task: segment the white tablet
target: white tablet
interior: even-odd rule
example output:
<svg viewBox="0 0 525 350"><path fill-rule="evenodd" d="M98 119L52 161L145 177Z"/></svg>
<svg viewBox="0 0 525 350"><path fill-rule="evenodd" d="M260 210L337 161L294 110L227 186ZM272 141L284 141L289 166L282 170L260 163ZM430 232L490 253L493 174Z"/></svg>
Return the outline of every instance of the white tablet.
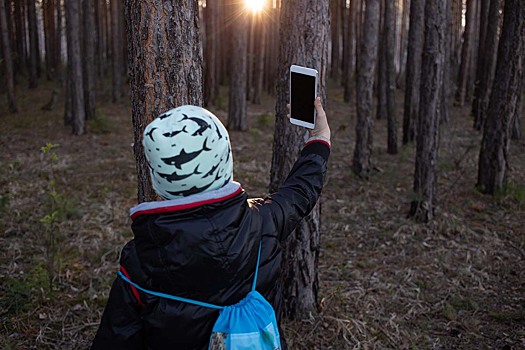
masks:
<svg viewBox="0 0 525 350"><path fill-rule="evenodd" d="M315 127L315 120L316 116L314 102L317 96L318 74L317 70L295 65L291 65L290 70L290 123L312 129Z"/></svg>

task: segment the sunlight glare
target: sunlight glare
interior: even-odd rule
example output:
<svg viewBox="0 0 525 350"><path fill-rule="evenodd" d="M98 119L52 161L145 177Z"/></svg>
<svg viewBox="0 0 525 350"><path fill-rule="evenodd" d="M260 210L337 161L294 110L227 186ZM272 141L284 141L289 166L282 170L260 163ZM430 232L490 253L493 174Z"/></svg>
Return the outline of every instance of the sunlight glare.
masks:
<svg viewBox="0 0 525 350"><path fill-rule="evenodd" d="M247 8L251 11L255 13L262 11L263 7L264 8L266 1L267 0L245 0L245 4Z"/></svg>

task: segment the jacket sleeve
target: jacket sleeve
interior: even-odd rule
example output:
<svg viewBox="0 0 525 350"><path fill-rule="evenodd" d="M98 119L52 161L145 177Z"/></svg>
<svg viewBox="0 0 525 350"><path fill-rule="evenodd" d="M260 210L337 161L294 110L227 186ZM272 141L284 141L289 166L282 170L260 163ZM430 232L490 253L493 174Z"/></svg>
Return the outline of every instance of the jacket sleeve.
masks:
<svg viewBox="0 0 525 350"><path fill-rule="evenodd" d="M105 349L143 349L143 329L141 315L143 306L139 294L118 276L113 283L107 304L103 314L99 328L95 337L91 348L92 350ZM134 249L134 242L130 241L123 250L121 257L121 271L127 276L127 272L123 266L130 261L129 251Z"/></svg>
<svg viewBox="0 0 525 350"><path fill-rule="evenodd" d="M300 221L310 213L319 198L322 189L327 168L327 163L330 152L330 147L326 142L318 141L314 141L306 144L285 181L278 191L267 198L265 202L271 207L272 214L280 235L279 240L283 242L296 227Z"/></svg>

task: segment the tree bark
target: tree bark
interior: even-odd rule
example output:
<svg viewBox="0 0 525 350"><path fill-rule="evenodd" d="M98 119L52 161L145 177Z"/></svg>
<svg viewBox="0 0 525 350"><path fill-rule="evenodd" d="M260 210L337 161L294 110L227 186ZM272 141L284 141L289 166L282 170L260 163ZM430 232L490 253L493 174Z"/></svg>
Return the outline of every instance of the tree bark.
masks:
<svg viewBox="0 0 525 350"><path fill-rule="evenodd" d="M458 85L456 93L456 100L460 107L464 105L466 97L468 80L469 71L471 59L471 48L474 32L474 26L476 11L475 0L467 0L466 23L463 36L463 42L460 68L458 78Z"/></svg>
<svg viewBox="0 0 525 350"><path fill-rule="evenodd" d="M413 190L415 197L411 204L409 216L420 222L428 222L433 220L437 193L437 162L439 143L439 105L441 101L441 88L445 55L446 35L446 1L440 0L426 0L425 9L425 37L424 41L420 89L421 93L420 105L416 143L416 152L414 182Z"/></svg>
<svg viewBox="0 0 525 350"><path fill-rule="evenodd" d="M415 127L418 119L420 96L421 63L424 35L424 16L425 0L411 0L409 34L408 40L410 44L408 48L406 68L406 76L404 110L403 125L403 134L402 143L405 145L414 141L416 128Z"/></svg>
<svg viewBox="0 0 525 350"><path fill-rule="evenodd" d="M68 0L66 3L66 19L68 39L68 62L70 62L68 73L68 79L70 79L68 83L69 88L68 92L71 105L71 117L73 134L77 135L81 135L85 133L85 113L83 84L82 65L80 41L80 0Z"/></svg>
<svg viewBox="0 0 525 350"><path fill-rule="evenodd" d="M378 72L376 78L377 100L378 100L376 114L376 119L380 120L387 118L387 75L387 56L385 22L385 10L387 0L380 0L380 19L378 43L378 49L377 68Z"/></svg>
<svg viewBox="0 0 525 350"><path fill-rule="evenodd" d="M373 98L373 86L377 60L378 42L380 6L379 0L369 0L366 7L365 14L364 28L367 28L367 35L362 36L361 41L360 53L358 57L358 72L356 93L357 105L356 142L353 158L353 170L357 175L366 177L371 169L372 138L373 110L372 102Z"/></svg>
<svg viewBox="0 0 525 350"><path fill-rule="evenodd" d="M451 93L451 68L452 64L451 55L452 48L451 47L451 33L452 11L451 0L443 0L445 3L445 48L444 57L443 78L441 86L441 102L439 107L440 119L440 123L448 123L450 118Z"/></svg>
<svg viewBox="0 0 525 350"><path fill-rule="evenodd" d="M54 61L55 67L54 69L55 73L55 78L59 85L62 85L62 79L63 81L62 72L63 68L62 64L62 21L63 23L62 0L57 0L56 7L56 27L55 50L55 57Z"/></svg>
<svg viewBox="0 0 525 350"><path fill-rule="evenodd" d="M506 0L504 7L504 17L502 31L499 46L496 70L493 88L487 112L487 118L485 123L479 158L477 186L482 193L489 194L494 194L504 189L507 183L508 171L508 157L510 133L512 126L512 117L515 113L521 92L521 85L523 77L523 63L522 56L525 43L525 3L521 0Z"/></svg>
<svg viewBox="0 0 525 350"><path fill-rule="evenodd" d="M37 24L36 11L35 0L27 0L28 17L29 37L29 88L32 89L36 88L38 85L38 68L39 64L38 57L39 59L38 50L38 39Z"/></svg>
<svg viewBox="0 0 525 350"><path fill-rule="evenodd" d="M235 18L231 26L231 38L230 55L231 59L230 72L230 84L227 126L229 130L245 131L248 129L247 112L247 72L248 66L247 61L248 29L248 22L246 13L242 10L238 9L238 14ZM245 6L242 3L237 5L241 8Z"/></svg>
<svg viewBox="0 0 525 350"><path fill-rule="evenodd" d="M27 54L26 39L25 12L25 1L15 1L13 5L14 5L14 11L16 35L16 63L14 63L14 71L21 73L25 72L27 68Z"/></svg>
<svg viewBox="0 0 525 350"><path fill-rule="evenodd" d="M149 171L145 158L142 143L143 132L147 124L162 113L177 106L189 104L199 106L203 105L203 83L202 54L200 49L199 12L197 0L166 1L162 0L126 0L126 18L128 38L128 49L130 80L132 99L132 118L134 129L134 150L138 179L138 202L153 201L156 197L149 180Z"/></svg>
<svg viewBox="0 0 525 350"><path fill-rule="evenodd" d="M14 71L12 57L12 53L10 43L8 26L6 12L5 2L2 0L0 0L0 25L2 44L2 49L5 71L5 81L7 88L7 92L8 108L11 113L17 113L18 111L16 103L15 91L14 82Z"/></svg>
<svg viewBox="0 0 525 350"><path fill-rule="evenodd" d="M501 0L491 0L490 3L487 27L485 38L483 68L479 84L479 96L477 114L474 114L474 128L478 130L482 130L486 117L496 67L496 62L498 51L498 33L500 25L500 16Z"/></svg>
<svg viewBox="0 0 525 350"><path fill-rule="evenodd" d="M408 34L409 10L410 0L403 0L403 7L401 17L402 15L401 28L400 48L399 57L399 65L400 69L396 79L396 85L404 90L405 87L404 84L406 80L405 76L406 74L407 49L408 45Z"/></svg>
<svg viewBox="0 0 525 350"><path fill-rule="evenodd" d="M329 23L329 5L327 1L319 0L295 0L283 2L281 10L280 27L280 40L276 110L276 117L270 185L270 192L275 191L286 178L302 147L307 133L305 129L291 125L286 117L288 110L286 106L289 101L289 68L292 63L317 69L319 73L319 95L325 102L328 57ZM319 286L317 269L320 245L320 203L318 203L309 216L299 225L286 244L282 266L283 271L284 313L287 318L301 318L317 311L317 294ZM296 16L299 12L303 16Z"/></svg>
<svg viewBox="0 0 525 350"><path fill-rule="evenodd" d="M91 119L95 117L95 49L96 45L95 40L96 36L95 25L95 13L94 0L83 0L83 47L83 64L84 86L84 93L85 111L86 119Z"/></svg>

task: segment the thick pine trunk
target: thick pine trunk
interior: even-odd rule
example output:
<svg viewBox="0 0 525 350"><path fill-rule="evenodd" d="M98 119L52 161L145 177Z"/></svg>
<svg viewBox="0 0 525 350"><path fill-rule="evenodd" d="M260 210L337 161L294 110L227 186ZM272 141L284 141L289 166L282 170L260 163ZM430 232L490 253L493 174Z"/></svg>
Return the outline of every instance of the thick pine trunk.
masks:
<svg viewBox="0 0 525 350"><path fill-rule="evenodd" d="M487 112L487 118L485 123L479 158L477 185L481 192L487 194L494 194L504 189L507 182L508 172L508 156L510 133L512 126L512 117L515 113L521 92L521 85L523 77L523 61L521 57L525 43L525 3L521 0L505 0L504 11L504 17L501 37L499 45L496 72L490 100Z"/></svg>
<svg viewBox="0 0 525 350"><path fill-rule="evenodd" d="M2 47L2 51L5 70L5 75L7 90L7 94L8 106L10 113L17 113L18 111L16 104L15 92L14 79L14 72L11 47L10 43L8 25L7 20L5 2L2 0L0 0L0 24Z"/></svg>
<svg viewBox="0 0 525 350"><path fill-rule="evenodd" d="M291 125L286 117L288 110L286 106L289 101L289 68L293 63L317 69L319 73L319 92L324 104L326 91L326 78L328 58L329 22L328 2L321 0L296 0L283 2L281 10L280 27L280 41L277 89L276 117L270 185L270 191L275 191L286 178L304 143L307 132L304 128ZM283 265L284 313L287 318L302 318L316 312L317 306L318 278L317 270L320 244L320 204L318 203L311 213L299 226L291 236L285 247ZM298 12L304 15L297 16Z"/></svg>
<svg viewBox="0 0 525 350"><path fill-rule="evenodd" d="M96 36L94 10L94 0L83 0L83 56L84 89L85 109L86 119L90 119L95 117L95 40Z"/></svg>
<svg viewBox="0 0 525 350"><path fill-rule="evenodd" d="M485 121L495 72L498 49L498 35L500 20L500 16L501 0L491 0L489 10L487 28L485 36L483 67L482 73L479 84L479 97L477 105L477 112L474 116L474 128L478 130L482 129Z"/></svg>
<svg viewBox="0 0 525 350"><path fill-rule="evenodd" d="M39 64L38 57L39 59L38 50L38 39L37 24L36 11L35 0L27 0L28 20L29 42L29 88L32 89L36 88L38 85L38 68Z"/></svg>
<svg viewBox="0 0 525 350"><path fill-rule="evenodd" d="M416 124L418 119L420 94L421 61L424 37L424 16L425 0L411 0L409 32L408 40L410 44L408 47L406 70L405 98L404 105L403 128L403 134L402 143L407 144L413 142L415 138Z"/></svg>
<svg viewBox="0 0 525 350"><path fill-rule="evenodd" d="M394 3L391 1L386 1L384 26L385 54L384 56L385 60L386 95L387 117L388 130L387 151L390 154L398 154L397 139L397 126L396 103L395 97L396 89L395 46L396 39L395 30L395 20Z"/></svg>
<svg viewBox="0 0 525 350"><path fill-rule="evenodd" d="M127 22L129 68L132 99L132 118L134 129L134 149L138 179L138 202L150 201L156 198L149 179L149 173L142 144L142 135L147 124L162 113L177 106L188 104L202 106L203 102L202 82L203 78L202 59L198 16L199 12L197 0L165 1L161 0L126 0L126 24Z"/></svg>
<svg viewBox="0 0 525 350"><path fill-rule="evenodd" d="M378 38L380 19L380 0L368 0L365 12L365 18L363 27L367 29L367 34L361 37L360 52L358 58L358 72L356 94L357 110L356 141L353 158L353 170L357 175L366 177L371 170L372 137L373 111L373 88L376 67L378 47Z"/></svg>
<svg viewBox="0 0 525 350"><path fill-rule="evenodd" d="M80 12L81 0L68 0L66 3L66 16L68 48L68 73L68 91L71 110L71 121L74 135L81 135L85 133L85 113L83 84L82 63L80 41Z"/></svg>
<svg viewBox="0 0 525 350"><path fill-rule="evenodd" d="M421 92L420 106L416 142L416 153L414 183L413 189L415 197L411 204L409 216L413 217L420 222L428 222L433 220L436 202L437 178L436 170L439 144L439 111L442 94L441 84L442 84L446 42L446 1L440 0L426 0L425 9L425 31L420 88Z"/></svg>
<svg viewBox="0 0 525 350"><path fill-rule="evenodd" d="M247 57L248 35L249 30L248 25L247 14L238 8L238 14L235 18L231 26L231 44L229 57L231 57L230 66L230 85L228 111L228 117L227 126L229 130L245 131L248 129L247 110L247 92L248 81L247 72L248 66ZM241 8L245 6L242 4L237 4Z"/></svg>

